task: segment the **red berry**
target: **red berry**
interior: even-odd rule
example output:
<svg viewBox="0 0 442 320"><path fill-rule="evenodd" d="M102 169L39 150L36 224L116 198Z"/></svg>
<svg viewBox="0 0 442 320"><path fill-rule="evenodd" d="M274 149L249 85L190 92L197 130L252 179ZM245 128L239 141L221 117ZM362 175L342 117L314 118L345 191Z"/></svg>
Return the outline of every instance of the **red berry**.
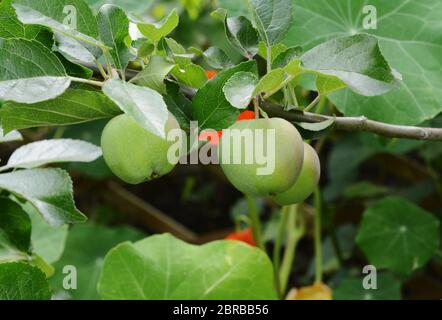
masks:
<svg viewBox="0 0 442 320"><path fill-rule="evenodd" d="M216 71L212 70L207 70L206 72L208 79L211 79L215 77L218 73Z"/></svg>
<svg viewBox="0 0 442 320"><path fill-rule="evenodd" d="M253 111L244 111L238 116L237 121L248 120L254 120L255 118L255 112Z"/></svg>
<svg viewBox="0 0 442 320"><path fill-rule="evenodd" d="M252 230L251 228L247 228L241 231L231 233L224 239L229 240L234 240L243 242L248 244L251 246L255 246L256 248L256 243L254 239Z"/></svg>
<svg viewBox="0 0 442 320"><path fill-rule="evenodd" d="M214 136L213 132L209 131L202 131L198 138L199 141L207 141L215 145L219 145L219 141L222 135L222 130L218 131L217 132L217 136L218 137Z"/></svg>

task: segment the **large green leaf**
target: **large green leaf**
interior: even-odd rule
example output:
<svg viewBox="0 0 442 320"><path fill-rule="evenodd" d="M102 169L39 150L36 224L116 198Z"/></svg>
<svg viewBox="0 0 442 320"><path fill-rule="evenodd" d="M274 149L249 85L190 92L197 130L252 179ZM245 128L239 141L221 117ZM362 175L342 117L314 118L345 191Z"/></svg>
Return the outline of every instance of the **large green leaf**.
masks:
<svg viewBox="0 0 442 320"><path fill-rule="evenodd" d="M208 128L218 130L226 128L234 123L239 113L238 109L231 106L223 94L222 90L227 81L236 73L241 71L250 72L256 72L256 66L255 62L251 61L242 63L237 66L227 69L221 72L214 78L208 82L203 88L198 91L193 100L192 105L192 112L194 119L199 121L199 126L204 129Z"/></svg>
<svg viewBox="0 0 442 320"><path fill-rule="evenodd" d="M124 241L136 241L141 239L146 236L137 230L127 227L114 227L110 228L92 224L74 225L69 231L64 252L60 260L54 265L56 272L51 280L51 284L54 289L56 295L63 293L73 299L83 300L96 299L100 299L97 290L97 286L105 255L111 248ZM77 272L77 290L65 290L63 287L63 279L67 275L62 273L65 265L72 265L76 266Z"/></svg>
<svg viewBox="0 0 442 320"><path fill-rule="evenodd" d="M227 241L219 241L200 246L189 245L167 234L150 237L134 244L126 242L119 245L110 251L105 259L98 289L101 296L105 299L235 299L276 299L275 292L273 286L273 272L271 262L263 251L239 242Z"/></svg>
<svg viewBox="0 0 442 320"><path fill-rule="evenodd" d="M393 68L399 71L403 77L400 88L380 97L365 98L345 89L330 96L339 109L347 115L364 115L372 119L393 123L408 124L417 124L436 115L442 111L442 75L440 71L442 67L442 43L440 32L442 25L442 3L438 0L407 1L397 0L386 1L380 0L374 0L369 3L377 8L377 29L363 29L364 18L363 9L367 2L363 0L342 1L318 0L292 0L296 14L296 19L285 40L288 45L300 45L307 49L332 38L339 36L346 36L357 33L368 33L378 37L382 52Z"/></svg>
<svg viewBox="0 0 442 320"><path fill-rule="evenodd" d="M221 20L224 24L226 35L231 44L236 48L237 48L242 55L250 59L258 53L259 37L257 32L250 21L244 16L227 17L227 11L224 9L219 9L211 14L214 17Z"/></svg>
<svg viewBox="0 0 442 320"><path fill-rule="evenodd" d="M260 36L261 40L265 42L266 46L270 46L282 40L286 35L291 25L292 19L292 5L291 0L249 0L249 5L254 24Z"/></svg>
<svg viewBox="0 0 442 320"><path fill-rule="evenodd" d="M25 263L19 262L15 262L13 263L4 263L0 264L0 300L48 300L51 298L51 294L48 281L47 283L45 274L37 268Z"/></svg>
<svg viewBox="0 0 442 320"><path fill-rule="evenodd" d="M207 82L208 78L205 70L201 66L191 63L189 63L183 66L176 66L172 71L172 75L181 83L190 87L198 89L202 88Z"/></svg>
<svg viewBox="0 0 442 320"><path fill-rule="evenodd" d="M205 60L209 66L215 69L221 69L228 68L233 66L233 64L230 59L225 52L218 48L214 47L209 47L203 54Z"/></svg>
<svg viewBox="0 0 442 320"><path fill-rule="evenodd" d="M267 93L271 93L278 89L284 81L285 79L285 71L280 68L276 68L278 69L274 69L268 73L263 77L260 80L256 86L254 94L255 93L256 94L264 92Z"/></svg>
<svg viewBox="0 0 442 320"><path fill-rule="evenodd" d="M218 3L220 8L223 8L227 10L227 13L229 17L243 16L248 16L250 13L248 9L248 0L217 0L217 4Z"/></svg>
<svg viewBox="0 0 442 320"><path fill-rule="evenodd" d="M46 126L59 126L76 124L101 119L114 117L122 112L110 99L100 92L80 89L68 89L65 93L54 99L34 104L23 104L11 102L5 103L0 110L0 115L5 132L10 132L11 130Z"/></svg>
<svg viewBox="0 0 442 320"><path fill-rule="evenodd" d="M439 221L429 213L402 198L391 197L373 205L366 210L357 235L356 241L371 263L378 268L389 268L396 272L408 274L425 264L436 252L439 245Z"/></svg>
<svg viewBox="0 0 442 320"><path fill-rule="evenodd" d="M338 300L401 300L401 283L393 276L387 273L377 274L376 283L378 288L374 289L365 289L362 285L363 280L364 274L358 277L349 277L342 279L338 286L333 293L333 299Z"/></svg>
<svg viewBox="0 0 442 320"><path fill-rule="evenodd" d="M167 91L167 95L164 96L165 103L167 104L168 109L175 117L180 125L181 129L188 130L190 127L190 123L193 119L192 114L192 102L181 92L178 84L171 82L166 83Z"/></svg>
<svg viewBox="0 0 442 320"><path fill-rule="evenodd" d="M96 57L79 41L75 39L56 32L54 34L54 39L56 43L56 49L60 53L69 61L74 63L93 66L96 62Z"/></svg>
<svg viewBox="0 0 442 320"><path fill-rule="evenodd" d="M26 212L16 203L10 199L5 197L0 197L0 212L1 217L0 222L0 262L19 260L25 258L30 246L31 234L31 222Z"/></svg>
<svg viewBox="0 0 442 320"><path fill-rule="evenodd" d="M37 1L31 0L13 0L13 6L15 9L19 20L25 24L32 24L41 25L49 28L58 33L71 37L88 45L103 48L104 44L97 40L98 36L98 31L96 19L92 11L86 3L82 0L41 0ZM94 52L98 56L98 51L91 48Z"/></svg>
<svg viewBox="0 0 442 320"><path fill-rule="evenodd" d="M127 12L131 12L135 13L139 15L146 14L154 0L146 0L142 1L138 0L87 0L87 3L93 7L93 8L98 10L102 5L111 3L117 5L122 8Z"/></svg>
<svg viewBox="0 0 442 320"><path fill-rule="evenodd" d="M31 219L32 225L31 241L32 245L33 253L36 254L43 259L46 263L51 264L59 260L64 251L66 239L68 234L68 225L58 226L52 226L46 223L46 222L34 207L28 202L23 207Z"/></svg>
<svg viewBox="0 0 442 320"><path fill-rule="evenodd" d="M87 218L74 206L73 195L72 182L67 172L60 169L31 169L17 171L10 173L0 174L0 188L8 191L15 195L28 201L33 205L50 225L59 226L70 223L77 223L84 222Z"/></svg>
<svg viewBox="0 0 442 320"><path fill-rule="evenodd" d="M120 70L125 70L130 58L130 53L125 43L125 39L129 36L129 20L122 9L113 5L105 5L100 8L97 19L100 37L104 44L111 48L110 54L111 54L115 67Z"/></svg>
<svg viewBox="0 0 442 320"><path fill-rule="evenodd" d="M71 162L91 162L102 156L101 148L85 141L69 139L53 139L51 140L42 140L27 144L15 150L10 157L6 165L0 168L0 171L16 168L24 168L28 169L33 168L40 167L44 165L52 163Z"/></svg>
<svg viewBox="0 0 442 320"><path fill-rule="evenodd" d="M352 90L362 95L369 96L381 95L386 93L396 87L400 78L390 67L380 51L377 39L373 36L361 34L352 36L339 38L328 41L308 51L301 56L301 61L304 68L316 71L322 74L337 77L347 84Z"/></svg>
<svg viewBox="0 0 442 320"><path fill-rule="evenodd" d="M25 103L34 103L54 98L64 92L70 86L70 79L66 74L65 70L61 62L52 52L36 40L14 39L6 40L0 39L0 100L7 100Z"/></svg>
<svg viewBox="0 0 442 320"><path fill-rule="evenodd" d="M126 113L133 117L134 120L137 121L140 126L156 135L165 139L165 125L168 118L168 114L167 107L161 95L157 92L149 88L138 86L118 80L114 79L105 82L103 89L104 93L112 100Z"/></svg>
<svg viewBox="0 0 442 320"><path fill-rule="evenodd" d="M165 77L171 72L175 65L167 61L164 57L158 56L153 56L146 67L130 81L138 85L148 87L159 92L164 94L166 92L166 88L164 82Z"/></svg>
<svg viewBox="0 0 442 320"><path fill-rule="evenodd" d="M223 88L223 91L226 98L232 106L239 109L243 109L247 107L250 103L253 97L254 92L256 86L258 82L258 78L255 73L247 72L238 72L233 75L226 83Z"/></svg>
<svg viewBox="0 0 442 320"><path fill-rule="evenodd" d="M15 11L11 5L12 0L4 0L0 2L0 38L7 39L13 38L17 38L34 39L39 31L39 27L33 26L23 26L21 22L17 18Z"/></svg>

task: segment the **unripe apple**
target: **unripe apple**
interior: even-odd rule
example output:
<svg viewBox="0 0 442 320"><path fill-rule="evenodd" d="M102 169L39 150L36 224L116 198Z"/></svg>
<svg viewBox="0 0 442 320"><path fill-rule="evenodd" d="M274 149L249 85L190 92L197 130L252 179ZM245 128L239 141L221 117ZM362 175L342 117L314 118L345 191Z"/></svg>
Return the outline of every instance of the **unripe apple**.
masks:
<svg viewBox="0 0 442 320"><path fill-rule="evenodd" d="M167 156L169 148L173 143L159 137L141 127L130 115L123 114L112 119L106 126L103 131L101 139L101 144L104 158L111 171L122 180L131 184L136 184L162 176L168 173L173 169L177 162L171 163ZM178 123L172 114L170 114L165 126L166 135L171 130L180 128Z"/></svg>
<svg viewBox="0 0 442 320"><path fill-rule="evenodd" d="M320 161L318 156L316 152L309 144L304 144L304 159L303 164L300 175L296 182L286 191L282 193L278 194L274 197L275 202L281 205L288 205L300 203L304 201L313 193L317 186L320 178Z"/></svg>
<svg viewBox="0 0 442 320"><path fill-rule="evenodd" d="M304 152L302 139L297 129L289 122L280 118L272 118L270 119L244 120L236 123L223 133L220 141L219 156L222 169L229 180L237 189L245 194L254 196L273 195L286 191L296 181L299 176L302 165ZM232 143L236 140L231 137L241 137L240 143ZM263 153L267 159L256 156ZM265 138L259 143L259 136ZM235 157L239 157L240 161L235 161Z"/></svg>

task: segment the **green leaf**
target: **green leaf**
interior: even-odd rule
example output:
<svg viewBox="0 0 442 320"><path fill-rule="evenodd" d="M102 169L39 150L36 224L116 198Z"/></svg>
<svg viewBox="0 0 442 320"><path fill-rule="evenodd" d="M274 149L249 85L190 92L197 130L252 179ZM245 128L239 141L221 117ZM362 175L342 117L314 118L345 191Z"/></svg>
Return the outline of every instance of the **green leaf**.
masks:
<svg viewBox="0 0 442 320"><path fill-rule="evenodd" d="M161 39L165 37L170 33L178 26L179 22L179 17L175 8L164 20L158 23L153 24L143 23L138 23L138 28L143 35L149 39L152 43L158 43Z"/></svg>
<svg viewBox="0 0 442 320"><path fill-rule="evenodd" d="M25 168L27 169L39 167L50 163L71 162L91 162L102 156L101 148L89 143L80 140L64 139L55 139L51 140L42 140L27 144L15 150L10 157L6 165L0 168L0 171L16 168Z"/></svg>
<svg viewBox="0 0 442 320"><path fill-rule="evenodd" d="M130 81L138 85L147 87L159 92L163 94L167 91L164 83L164 80L169 73L170 73L175 66L176 65L169 62L164 58L160 56L152 56L147 66Z"/></svg>
<svg viewBox="0 0 442 320"><path fill-rule="evenodd" d="M355 199L364 199L371 198L384 195L390 191L390 188L380 185L374 184L369 181L361 181L353 184L344 189L343 196L346 200Z"/></svg>
<svg viewBox="0 0 442 320"><path fill-rule="evenodd" d="M9 173L0 174L0 188L8 191L15 195L28 201L33 205L50 225L57 226L72 223L80 223L85 221L86 217L74 207L72 182L67 172L60 169L31 169L29 170L22 170Z"/></svg>
<svg viewBox="0 0 442 320"><path fill-rule="evenodd" d="M235 122L240 111L236 108L232 107L223 94L222 89L228 80L236 73L241 71L250 72L256 72L256 63L253 61L242 63L234 67L225 70L221 72L201 89L195 95L192 102L192 114L194 119L198 121L201 129L211 129L220 130L226 128Z"/></svg>
<svg viewBox="0 0 442 320"><path fill-rule="evenodd" d="M329 96L341 112L348 116L357 116L364 115L371 119L398 124L421 124L424 120L432 118L442 111L442 74L438 70L442 70L442 56L440 52L442 47L439 35L442 4L439 0L426 0L424 4L419 1L410 1L392 0L387 2L382 0L374 0L369 3L377 8L377 21L378 25L376 29L363 29L363 22L368 15L363 15L363 8L367 3L363 0L342 1L316 0L293 0L296 18L285 41L289 45L300 45L306 49L332 38L358 33L370 33L378 38L381 51L393 68L404 76L399 88L383 96L368 98L360 96L346 89Z"/></svg>
<svg viewBox="0 0 442 320"><path fill-rule="evenodd" d="M301 57L302 53L302 48L299 46L294 46L296 47L291 47L280 53L273 59L273 62L272 67L275 68L284 68L290 64L293 60L297 60Z"/></svg>
<svg viewBox="0 0 442 320"><path fill-rule="evenodd" d="M215 69L221 69L228 68L233 66L233 64L230 59L226 54L225 52L218 48L214 47L209 47L203 54L208 65L211 67Z"/></svg>
<svg viewBox="0 0 442 320"><path fill-rule="evenodd" d="M318 75L316 81L316 86L318 91L320 95L324 97L333 92L344 88L346 87L346 84L336 76L330 76Z"/></svg>
<svg viewBox="0 0 442 320"><path fill-rule="evenodd" d="M171 82L166 83L167 91L167 95L164 96L165 103L167 104L168 109L175 117L180 125L181 128L185 130L190 130L190 122L193 120L192 115L192 102L180 92L180 88L178 84Z"/></svg>
<svg viewBox="0 0 442 320"><path fill-rule="evenodd" d="M167 107L161 95L157 92L149 88L138 86L115 79L107 80L103 87L103 92L120 107L121 110L133 117L134 120L137 121L140 126L156 135L165 139L165 125L168 118L168 114Z"/></svg>
<svg viewBox="0 0 442 320"><path fill-rule="evenodd" d="M335 76L348 85L348 87L357 93L366 96L372 96L381 95L386 93L397 87L401 76L390 67L381 52L376 38L369 35L361 34L352 36L339 38L328 41L304 53L301 58L302 66L307 69L313 70L321 74Z"/></svg>
<svg viewBox="0 0 442 320"><path fill-rule="evenodd" d="M11 131L5 135L3 129L0 125L0 143L4 143L18 141L22 141L23 139L22 135L17 131Z"/></svg>
<svg viewBox="0 0 442 320"><path fill-rule="evenodd" d="M129 0L110 0L112 1L106 0L87 0L88 4L94 9L98 10L103 4L108 3L113 3L119 6L125 10L127 12L132 12L138 14L144 14L148 13L151 1Z"/></svg>
<svg viewBox="0 0 442 320"><path fill-rule="evenodd" d="M281 41L286 35L291 25L292 19L292 5L291 0L249 0L249 8L256 28L260 36L261 40L265 42L266 46L270 46Z"/></svg>
<svg viewBox="0 0 442 320"><path fill-rule="evenodd" d="M26 212L16 203L10 199L5 197L0 197L1 218L0 221L0 262L19 260L26 258L26 253L29 251L31 238L31 222Z"/></svg>
<svg viewBox="0 0 442 320"><path fill-rule="evenodd" d="M288 49L288 48L285 44L281 43L277 43L271 46L271 61L273 62L277 57ZM267 60L267 51L266 44L262 41L260 41L258 47L258 53L263 59Z"/></svg>
<svg viewBox="0 0 442 320"><path fill-rule="evenodd" d="M260 80L255 89L254 94L265 93L273 92L273 91L278 89L285 79L285 71L282 69L275 69L263 76Z"/></svg>
<svg viewBox="0 0 442 320"><path fill-rule="evenodd" d="M142 239L145 235L134 229L127 227L114 227L110 228L98 225L89 224L76 225L71 228L68 235L63 255L59 261L54 264L56 272L50 281L56 295L63 293L63 296L68 296L71 298L81 300L96 300L100 299L97 290L97 286L105 255L111 248L124 241L136 241ZM62 272L65 265L72 265L76 266L77 272L77 290L65 290L63 287L63 280L66 275Z"/></svg>
<svg viewBox="0 0 442 320"><path fill-rule="evenodd" d="M129 36L129 20L123 10L117 6L105 4L101 7L97 16L97 20L100 38L106 46L111 47L110 53L115 67L120 70L125 70L130 59L130 52L125 43L125 39Z"/></svg>
<svg viewBox="0 0 442 320"><path fill-rule="evenodd" d="M4 40L0 39L0 100L6 100L24 103L34 103L54 98L64 92L70 86L70 80L67 76L64 68L59 59L48 49L45 46L34 40L16 39ZM13 65L10 61L14 61Z"/></svg>
<svg viewBox="0 0 442 320"><path fill-rule="evenodd" d="M46 223L46 222L32 205L28 202L22 206L31 219L32 225L31 241L34 254L36 254L48 264L52 264L59 260L64 251L66 239L68 234L68 226L66 225L54 227Z"/></svg>
<svg viewBox="0 0 442 320"><path fill-rule="evenodd" d="M160 41L158 48L158 52L162 55L179 65L179 66L184 68L192 63L193 54L189 54L183 46L171 38L165 38ZM198 65L194 68L199 67ZM201 69L203 68L198 68Z"/></svg>
<svg viewBox="0 0 442 320"><path fill-rule="evenodd" d="M97 40L98 36L98 31L96 19L92 11L86 3L82 0L41 0L37 1L31 0L13 0L13 6L16 11L18 19L25 24L32 24L44 26L55 32L71 37L88 45L103 48L104 44ZM100 51L96 48L89 48L97 57Z"/></svg>
<svg viewBox="0 0 442 320"><path fill-rule="evenodd" d="M201 246L189 245L167 234L150 237L134 244L126 242L119 245L110 251L106 257L98 288L100 295L105 299L183 299L187 300L200 299L233 299L276 299L275 292L273 285L273 272L271 263L267 256L261 250L236 241L217 241Z"/></svg>
<svg viewBox="0 0 442 320"><path fill-rule="evenodd" d="M218 0L219 6L221 8L226 8L222 10L227 10L229 17L243 16L247 16L249 15L248 4L248 0Z"/></svg>
<svg viewBox="0 0 442 320"><path fill-rule="evenodd" d="M17 18L15 11L11 4L13 0L4 0L0 2L0 38L6 39L17 38L34 39L37 35L41 28L34 26L23 26L21 22Z"/></svg>
<svg viewBox="0 0 442 320"><path fill-rule="evenodd" d="M0 300L48 300L51 298L51 294L48 282L47 282L45 274L37 268L25 263L17 262L12 263L4 263L0 264Z"/></svg>
<svg viewBox="0 0 442 320"><path fill-rule="evenodd" d="M422 267L436 252L439 245L439 221L429 213L402 198L390 197L380 202L373 205L366 210L356 239L358 245L366 255L370 262L378 268L388 268L398 273L409 274L418 268Z"/></svg>
<svg viewBox="0 0 442 320"><path fill-rule="evenodd" d="M181 83L190 87L199 89L203 87L207 82L207 75L205 70L200 66L192 63L184 66L176 66L172 71L172 75Z"/></svg>
<svg viewBox="0 0 442 320"><path fill-rule="evenodd" d="M145 58L149 57L153 52L155 50L155 46L151 43L148 41L144 41L138 49L137 54L138 57Z"/></svg>
<svg viewBox="0 0 442 320"><path fill-rule="evenodd" d="M320 137L325 135L332 127L336 119L332 118L321 122L313 123L307 123L299 122L295 124L298 128L301 134L304 139L316 139Z"/></svg>
<svg viewBox="0 0 442 320"><path fill-rule="evenodd" d="M68 89L65 93L55 99L33 104L22 104L10 102L5 103L0 110L0 115L5 132L10 132L11 130L46 126L54 126L71 125L100 119L113 117L121 113L121 110L108 98L100 92L80 89Z"/></svg>
<svg viewBox="0 0 442 320"><path fill-rule="evenodd" d="M220 20L224 23L225 31L227 37L231 44L245 57L249 59L253 58L258 52L259 37L257 32L250 21L246 17L242 16L233 17L227 18L227 12L223 9L219 9L212 13L212 16Z"/></svg>
<svg viewBox="0 0 442 320"><path fill-rule="evenodd" d="M86 79L91 79L93 75L93 70L90 69L78 63L76 63L67 58L62 54L59 51L58 55L56 52L57 57L59 58L63 65L65 69L67 74L72 77L74 77ZM80 85L82 85L86 87L88 85L82 84ZM79 86L80 84L76 83L75 85Z"/></svg>
<svg viewBox="0 0 442 320"><path fill-rule="evenodd" d="M238 72L233 75L225 84L223 88L224 95L231 105L239 109L243 109L247 107L250 103L253 97L254 91L256 86L258 82L258 78L255 73L247 72Z"/></svg>
<svg viewBox="0 0 442 320"><path fill-rule="evenodd" d="M333 299L338 300L401 300L401 283L393 276L387 273L377 274L377 289L369 289L367 290L363 288L362 284L363 278L367 275L363 275L359 277L353 277L343 278L333 293Z"/></svg>
<svg viewBox="0 0 442 320"><path fill-rule="evenodd" d="M64 35L56 32L54 34L54 39L56 43L56 49L60 53L69 61L79 64L91 65L95 65L96 61L96 57L79 41L73 38Z"/></svg>

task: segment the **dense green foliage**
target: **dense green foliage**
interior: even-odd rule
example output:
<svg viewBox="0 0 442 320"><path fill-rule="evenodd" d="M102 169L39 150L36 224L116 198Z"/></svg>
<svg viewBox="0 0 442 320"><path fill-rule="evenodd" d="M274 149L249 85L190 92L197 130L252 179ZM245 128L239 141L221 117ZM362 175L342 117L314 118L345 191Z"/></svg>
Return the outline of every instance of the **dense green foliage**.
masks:
<svg viewBox="0 0 442 320"><path fill-rule="evenodd" d="M365 0L252 0L184 1L94 0L0 0L0 183L0 299L271 299L284 298L291 288L315 284L288 297L313 298L320 287L322 296L338 299L401 299L402 289L433 266L441 266L442 181L440 177L442 148L436 143L382 137L369 132L365 122L343 135L335 117L362 116L388 124L441 127L442 95L442 3L438 0L372 0L368 8ZM191 121L197 121L197 129L217 131L225 129L275 129L275 171L269 175L256 175L261 164L239 165L220 162L230 190L237 189L247 197L232 200L227 190L220 194L205 175L201 186L190 168L184 186L173 183L157 190L178 212L188 200L194 209L199 202L214 203L225 196L237 229L251 228L257 248L237 241L219 240L200 245L188 244L169 234L149 236L123 224L152 223L147 229L174 225L151 205L132 200L147 190L138 185L132 188L116 180L114 175L129 184L148 184L172 172L178 161L171 163L166 158L171 144L166 135L173 129L183 129L188 156L213 144L219 157L230 146L224 133L218 143L195 139ZM114 209L100 203L118 196L136 202L124 208L132 218L121 219ZM363 290L363 267L372 264L378 271L377 290ZM306 121L303 111L331 116L328 121ZM149 211L154 218L134 218L133 207ZM231 153L245 159L247 140ZM237 120L245 110L254 111L255 119ZM120 191L106 192L117 185L131 195ZM274 118L269 110L280 112Z"/></svg>

